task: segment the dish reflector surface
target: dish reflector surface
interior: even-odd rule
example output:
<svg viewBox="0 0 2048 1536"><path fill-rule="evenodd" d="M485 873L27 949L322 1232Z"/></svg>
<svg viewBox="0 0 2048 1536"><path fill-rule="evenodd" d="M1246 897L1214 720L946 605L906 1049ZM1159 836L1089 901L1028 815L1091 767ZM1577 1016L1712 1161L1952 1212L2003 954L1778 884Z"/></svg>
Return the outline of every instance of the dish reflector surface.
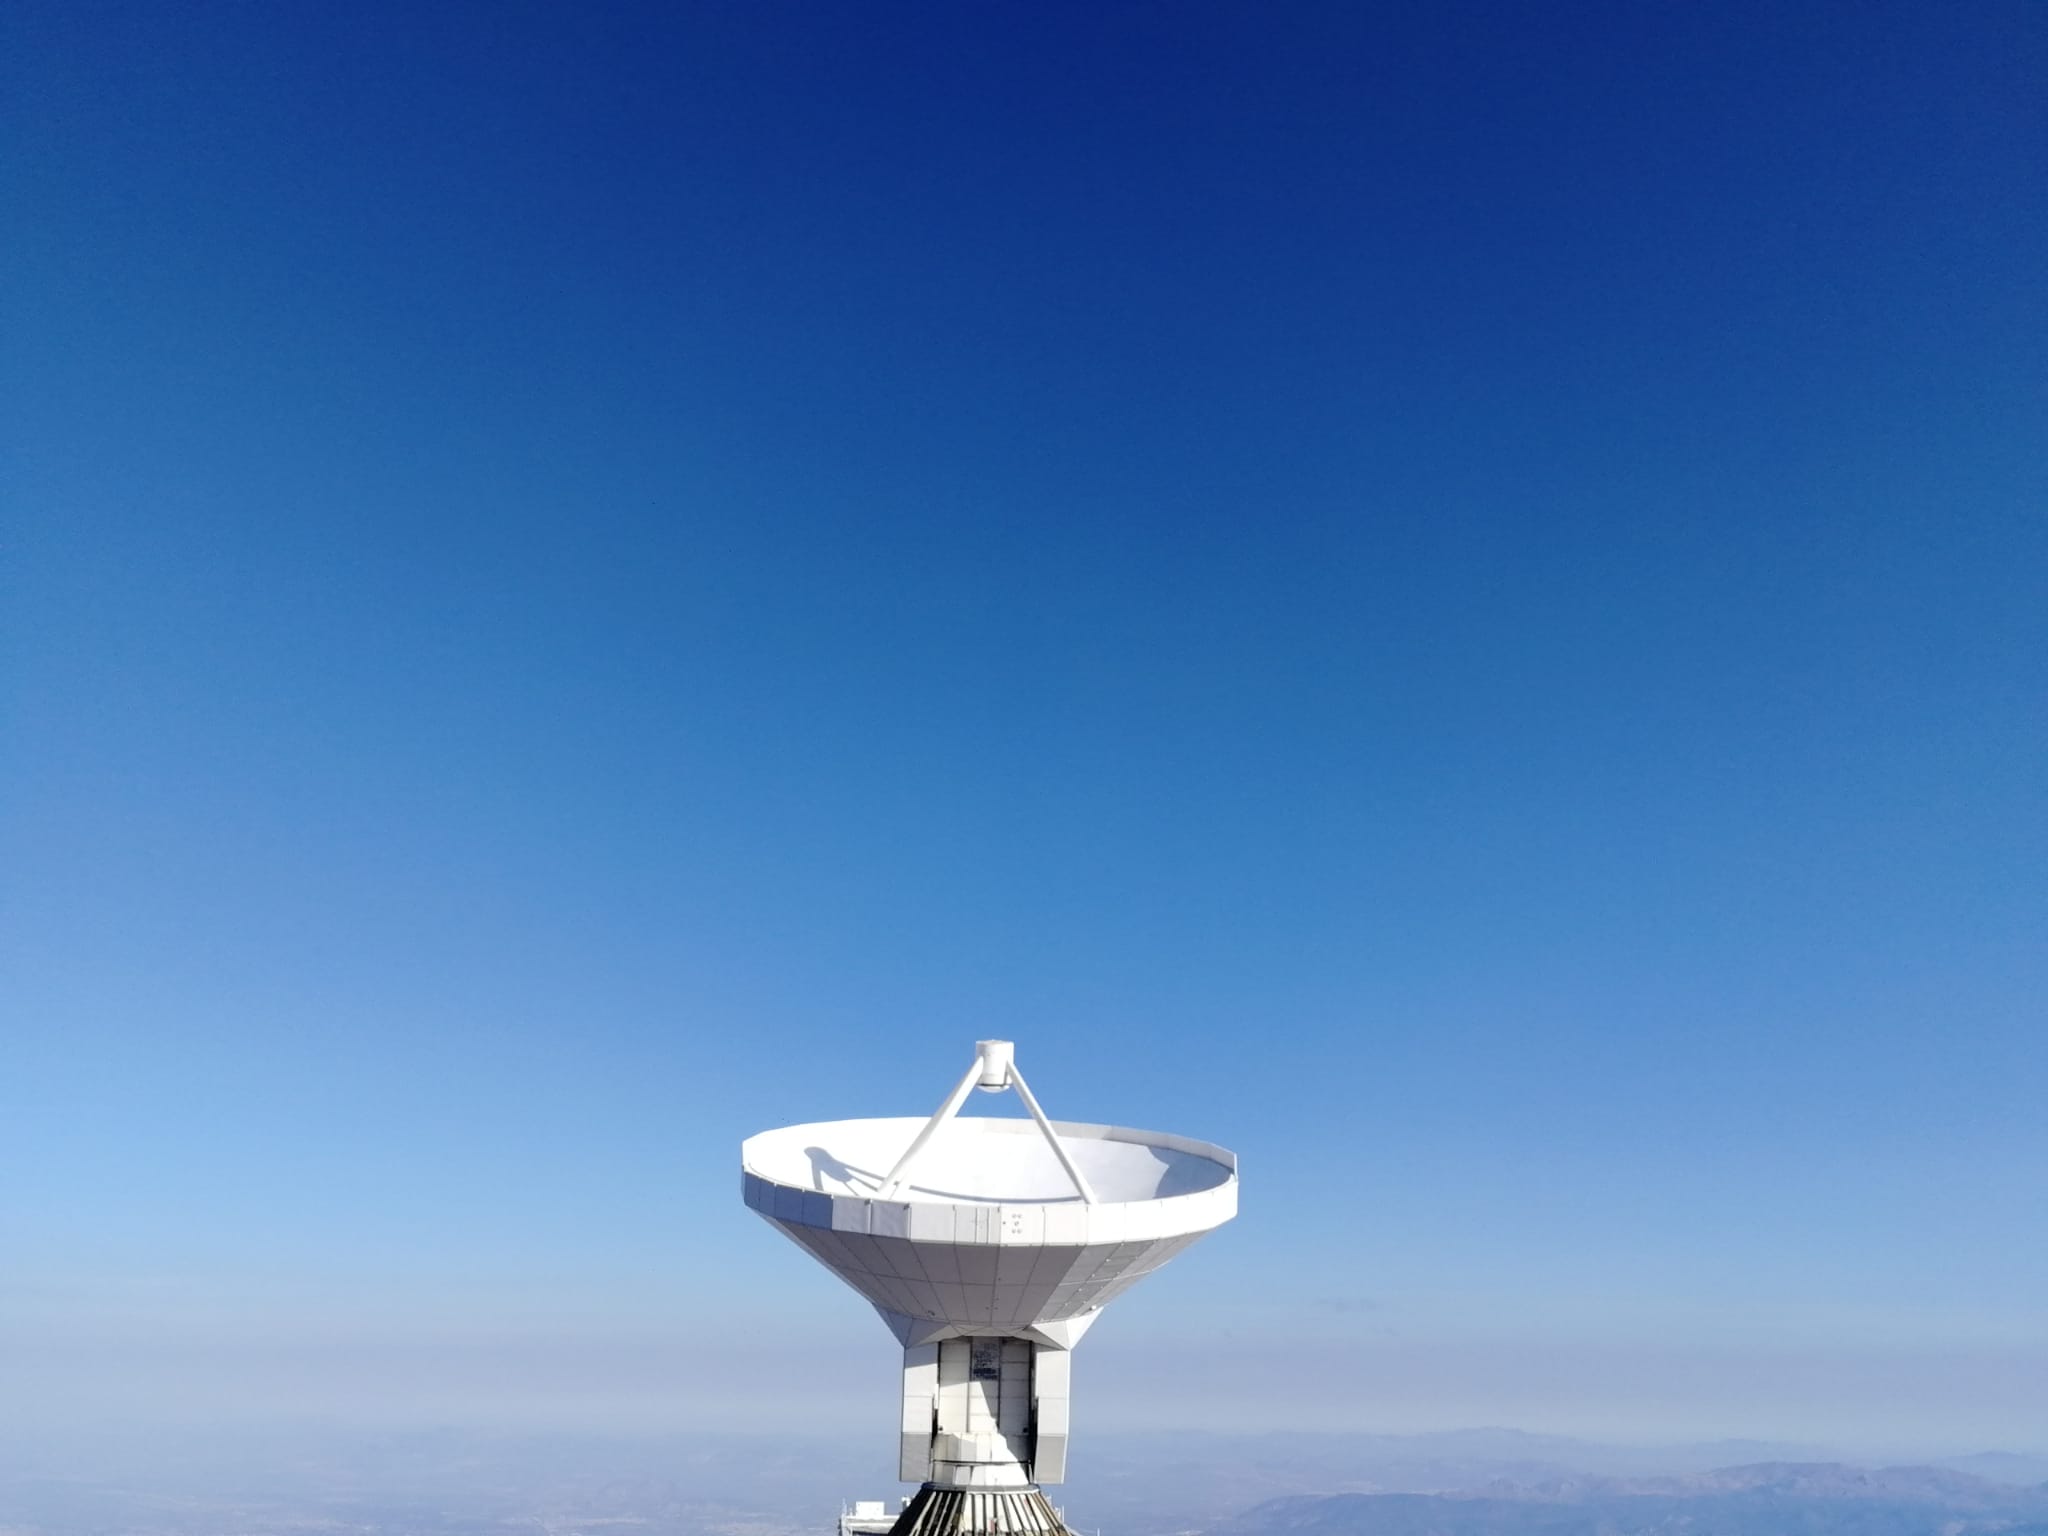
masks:
<svg viewBox="0 0 2048 1536"><path fill-rule="evenodd" d="M953 1119L940 1127L890 1202L1009 1205L1081 1203L1081 1197L1032 1120ZM831 1121L783 1128L749 1138L742 1151L745 1170L775 1185L838 1197L874 1199L879 1185L926 1123L921 1117ZM1232 1181L1235 1162L1226 1151L1184 1138L1117 1127L1056 1123L1056 1130L1102 1203L1119 1204L1165 1200L1216 1189Z"/></svg>

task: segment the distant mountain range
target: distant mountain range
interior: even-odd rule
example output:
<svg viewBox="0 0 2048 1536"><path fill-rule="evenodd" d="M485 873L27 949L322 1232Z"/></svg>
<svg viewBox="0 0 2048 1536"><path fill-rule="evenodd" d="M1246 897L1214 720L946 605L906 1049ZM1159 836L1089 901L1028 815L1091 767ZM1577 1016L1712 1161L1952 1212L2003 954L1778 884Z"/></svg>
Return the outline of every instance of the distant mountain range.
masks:
<svg viewBox="0 0 2048 1536"><path fill-rule="evenodd" d="M1167 1536L1191 1530L1217 1530L1240 1510L1270 1509L1291 1495L1458 1495L1516 1502L1624 1497L1708 1498L1733 1496L1742 1490L1710 1483L1743 1467L1834 1464L1842 1477L1893 1476L1816 1447L1746 1439L1627 1447L1494 1427L1403 1435L1332 1433L1215 1434L1189 1433L1107 1434L1089 1443L1063 1495L1082 1527L1129 1536ZM1926 1475L1969 1474L1948 1492L1959 1500L1969 1480L1981 1479L1994 1486L2048 1483L2048 1457L1988 1452L1923 1465ZM1780 1473L1771 1476L1797 1486L1800 1474Z"/></svg>
<svg viewBox="0 0 2048 1536"><path fill-rule="evenodd" d="M1274 1498L1209 1528L1205 1536L1682 1536L2048 1536L2048 1483L2032 1486L1998 1482L1939 1466L1864 1468L1833 1462L1768 1462L1673 1476L1630 1477L1578 1476L1525 1484L1502 1480L1479 1491L1448 1493L1349 1493Z"/></svg>
<svg viewBox="0 0 2048 1536"><path fill-rule="evenodd" d="M1105 1433L1089 1439L1073 1480L1056 1491L1076 1531L1107 1536L2048 1536L2048 1457L1990 1451L1914 1466L1859 1465L1813 1448L1747 1441L1624 1447L1496 1428L1413 1435ZM891 1447L874 1435L806 1437L700 1434L629 1436L518 1434L456 1429L359 1433L303 1424L232 1434L196 1430L83 1436L48 1431L0 1436L0 1536L336 1536L501 1536L521 1530L630 1529L637 1536L818 1536L831 1530L842 1500L899 1496Z"/></svg>
<svg viewBox="0 0 2048 1536"><path fill-rule="evenodd" d="M1940 1460L1933 1464L1999 1482L2029 1485L2048 1483L2048 1456L2030 1456L2004 1452L1984 1452Z"/></svg>

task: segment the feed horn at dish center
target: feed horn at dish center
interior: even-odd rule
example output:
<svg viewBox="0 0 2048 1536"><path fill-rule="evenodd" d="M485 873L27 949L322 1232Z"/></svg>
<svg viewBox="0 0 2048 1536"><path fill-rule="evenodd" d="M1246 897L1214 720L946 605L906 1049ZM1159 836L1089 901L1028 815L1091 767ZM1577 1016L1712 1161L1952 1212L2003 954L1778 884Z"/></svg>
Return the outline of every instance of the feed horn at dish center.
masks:
<svg viewBox="0 0 2048 1536"><path fill-rule="evenodd" d="M1068 1448L1071 1352L1106 1304L1236 1214L1237 1160L1220 1146L1157 1132L1049 1120L1017 1067L1010 1041L978 1041L974 1062L930 1118L851 1119L785 1127L751 1136L742 1146L744 1201L868 1300L903 1346L900 1477L923 1485L897 1520L891 1536L1006 1536L1064 1530L1038 1485L1064 1481ZM960 1118L959 1110L974 1091L1015 1091L1029 1119Z"/></svg>

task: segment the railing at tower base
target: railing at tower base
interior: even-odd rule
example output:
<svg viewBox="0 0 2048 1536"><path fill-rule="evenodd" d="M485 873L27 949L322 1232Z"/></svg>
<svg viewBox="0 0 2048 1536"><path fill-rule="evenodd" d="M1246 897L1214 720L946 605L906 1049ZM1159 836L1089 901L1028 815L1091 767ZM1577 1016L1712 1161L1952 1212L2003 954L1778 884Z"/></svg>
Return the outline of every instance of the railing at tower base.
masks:
<svg viewBox="0 0 2048 1536"><path fill-rule="evenodd" d="M970 1490L941 1488L927 1482L907 1504L892 1527L888 1536L1070 1536L1057 1510L1036 1486L998 1490Z"/></svg>

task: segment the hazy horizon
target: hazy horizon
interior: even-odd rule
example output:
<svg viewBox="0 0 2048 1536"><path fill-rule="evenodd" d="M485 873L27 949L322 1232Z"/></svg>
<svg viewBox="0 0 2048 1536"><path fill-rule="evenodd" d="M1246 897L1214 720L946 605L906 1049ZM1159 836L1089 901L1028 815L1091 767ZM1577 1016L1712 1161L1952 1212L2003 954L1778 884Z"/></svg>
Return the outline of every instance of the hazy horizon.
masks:
<svg viewBox="0 0 2048 1536"><path fill-rule="evenodd" d="M1082 1435L1184 1431L1236 1435L1287 1430L1332 1434L1425 1435L1490 1426L1626 1446L1752 1440L1801 1443L1849 1457L1942 1457L1981 1451L2048 1452L2048 1437L2027 1428L2048 1353L1795 1349L1741 1353L1724 1343L1679 1350L1650 1331L1632 1343L1579 1346L1435 1336L1319 1340L1317 1380L1301 1380L1297 1334L1230 1335L1191 1351L1174 1332L1104 1322L1075 1357ZM0 1429L217 1428L226 1438L275 1420L361 1432L434 1430L615 1436L733 1432L871 1441L880 1456L896 1387L897 1350L869 1311L827 1296L803 1326L711 1342L687 1333L509 1327L466 1335L447 1329L283 1336L225 1329L169 1347L111 1331L80 1339L8 1337L9 1387ZM1937 1426L1893 1405L1906 1392L1954 1403ZM1774 1414L1749 1408L1759 1378L1778 1384L1782 1402ZM1873 1383L1881 1389L1860 1412L1842 1408L1842 1395ZM1615 1402L1656 1403L1657 1415L1616 1413ZM801 1376L802 1404L792 1411L784 1384ZM1961 1401L1954 1382L1966 1372L1976 1395Z"/></svg>

